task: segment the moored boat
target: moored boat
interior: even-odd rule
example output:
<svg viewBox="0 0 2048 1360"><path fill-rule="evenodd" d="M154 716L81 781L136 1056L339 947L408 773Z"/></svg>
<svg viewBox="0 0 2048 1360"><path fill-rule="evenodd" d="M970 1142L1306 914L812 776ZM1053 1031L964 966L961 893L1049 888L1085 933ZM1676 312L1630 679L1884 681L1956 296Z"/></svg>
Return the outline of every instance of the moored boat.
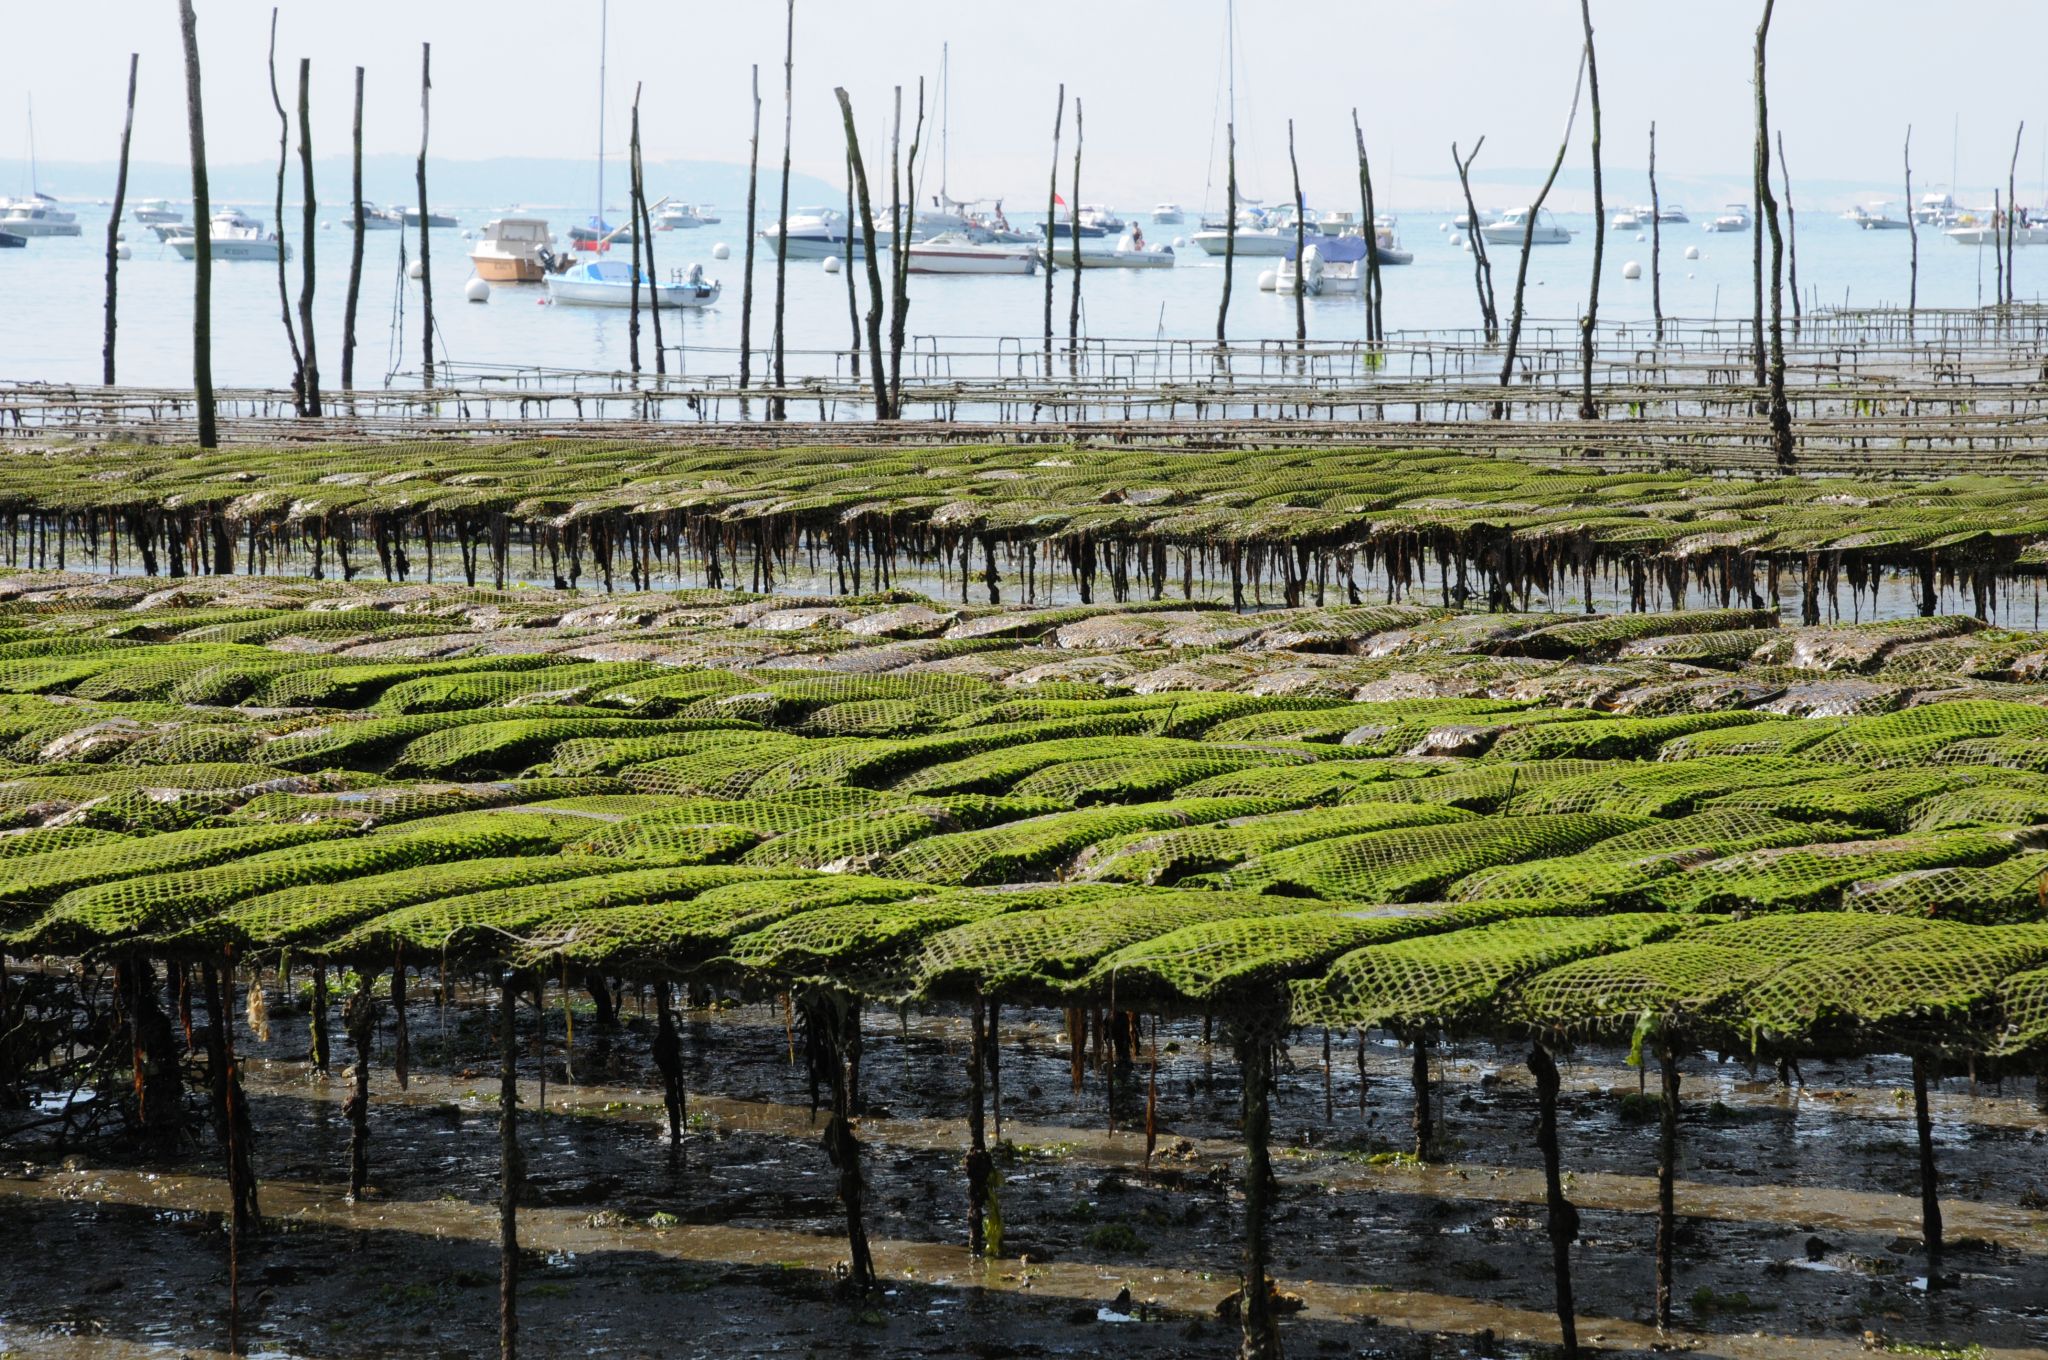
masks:
<svg viewBox="0 0 2048 1360"><path fill-rule="evenodd" d="M132 219L140 226L183 223L184 215L180 210L173 208L165 198L143 199L136 204L131 213Z"/></svg>
<svg viewBox="0 0 2048 1360"><path fill-rule="evenodd" d="M1031 274L1037 271L1039 251L1036 247L976 238L975 234L963 231L942 233L923 241L914 241L905 248L908 272L932 274Z"/></svg>
<svg viewBox="0 0 2048 1360"><path fill-rule="evenodd" d="M547 277L550 237L548 222L537 218L508 217L489 221L470 255L477 276L489 282L538 282Z"/></svg>
<svg viewBox="0 0 2048 1360"><path fill-rule="evenodd" d="M79 236L83 232L74 214L62 208L54 198L36 191L28 198L9 201L0 213L0 229L19 236L33 237Z"/></svg>
<svg viewBox="0 0 2048 1360"><path fill-rule="evenodd" d="M1705 231L1720 233L1738 233L1750 230L1751 220L1748 204L1727 204L1727 210L1703 225Z"/></svg>
<svg viewBox="0 0 2048 1360"><path fill-rule="evenodd" d="M563 273L546 277L550 302L561 305L625 308L634 305L635 277L632 263L617 258L579 262ZM677 309L701 309L715 304L721 292L721 284L704 278L701 265L693 265L686 273L678 272L670 282L655 283L641 269L637 291L640 305Z"/></svg>
<svg viewBox="0 0 2048 1360"><path fill-rule="evenodd" d="M214 214L208 225L211 259L218 261L274 261L291 258L290 246L260 222L236 209L228 208ZM194 260L197 249L197 235L195 229L187 228L182 233L168 236L165 241L185 260Z"/></svg>
<svg viewBox="0 0 2048 1360"><path fill-rule="evenodd" d="M1511 210L1496 221L1483 225L1478 231L1489 244L1520 246L1526 241L1532 245L1550 245L1569 244L1572 232L1556 223L1547 210L1540 211L1531 227L1528 209Z"/></svg>
<svg viewBox="0 0 2048 1360"><path fill-rule="evenodd" d="M1153 222L1158 225L1178 225L1184 221L1184 211L1178 203L1162 202L1154 206L1151 213Z"/></svg>

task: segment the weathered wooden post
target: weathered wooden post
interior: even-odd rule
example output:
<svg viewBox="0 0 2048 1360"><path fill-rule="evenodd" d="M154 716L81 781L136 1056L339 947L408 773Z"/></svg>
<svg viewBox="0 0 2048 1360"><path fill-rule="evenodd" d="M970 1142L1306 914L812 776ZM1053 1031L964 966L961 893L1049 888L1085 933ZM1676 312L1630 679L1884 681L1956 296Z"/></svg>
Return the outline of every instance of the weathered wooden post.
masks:
<svg viewBox="0 0 2048 1360"><path fill-rule="evenodd" d="M785 130L778 220L779 224L773 330L773 375L778 392L770 401L770 418L778 421L786 418L786 402L780 394L786 381L784 337L784 322L788 249L787 245L789 180L791 171L791 135L793 123L793 32L795 0L787 0L785 67Z"/></svg>
<svg viewBox="0 0 2048 1360"><path fill-rule="evenodd" d="M1655 172L1655 147L1656 127L1653 119L1649 134L1649 184L1651 195L1652 217L1651 233L1652 253L1651 275L1652 281L1653 315L1657 340L1663 339L1664 321L1661 305L1661 206Z"/></svg>
<svg viewBox="0 0 2048 1360"><path fill-rule="evenodd" d="M1227 167L1227 205L1225 231L1224 275L1216 329L1216 338L1220 359L1227 350L1227 317L1230 305L1234 271L1235 244L1237 221L1237 184L1235 174L1235 130L1233 122L1226 125Z"/></svg>
<svg viewBox="0 0 2048 1360"><path fill-rule="evenodd" d="M1780 181L1783 187L1783 200L1785 212L1787 283L1791 296L1794 336L1798 335L1801 328L1802 310L1797 274L1796 229L1796 214L1793 203L1788 162L1785 155L1781 130L1774 134L1777 146ZM1910 218L1910 201L1907 212Z"/></svg>
<svg viewBox="0 0 2048 1360"><path fill-rule="evenodd" d="M1305 254L1305 205L1300 185L1293 119L1288 119L1288 144L1295 219L1295 252L1294 307L1296 319L1298 353L1305 352L1306 331L1305 300L1307 282Z"/></svg>
<svg viewBox="0 0 2048 1360"><path fill-rule="evenodd" d="M352 172L351 217L353 234L349 279L345 300L342 345L341 383L344 390L352 390L357 318L363 254L364 216L362 190L362 119L365 68L355 67L352 136Z"/></svg>
<svg viewBox="0 0 2048 1360"><path fill-rule="evenodd" d="M1563 138L1547 176L1527 213L1504 360L1499 383L1504 389L1511 382L1524 314L1526 280L1534 230L1543 204L1554 183L1566 154L1575 120L1587 62L1588 49L1582 45L1579 69L1575 77L1573 97ZM1506 418L1507 403L1496 404L1495 416ZM1475 216L1469 219L1476 233L1478 223Z"/></svg>
<svg viewBox="0 0 2048 1360"><path fill-rule="evenodd" d="M1052 371L1052 357L1056 224L1058 199L1057 187L1059 166L1059 152L1065 104L1064 87L1062 82L1059 87L1055 122L1052 164L1049 179L1048 204L1045 228L1046 238L1045 262L1046 266L1043 339L1044 345L1044 376L1049 379Z"/></svg>
<svg viewBox="0 0 2048 1360"><path fill-rule="evenodd" d="M1769 418L1776 460L1781 469L1789 470L1794 460L1790 414L1786 396L1782 316L1783 243L1776 202L1770 186L1769 173L1770 148L1766 80L1766 52L1768 32L1775 0L1766 0L1757 32L1755 54L1755 86L1757 103L1756 152L1756 175L1759 201L1771 240L1769 380Z"/></svg>
<svg viewBox="0 0 2048 1360"><path fill-rule="evenodd" d="M302 179L302 233L301 284L298 302L299 326L303 350L301 369L301 394L304 413L309 416L321 415L319 374L313 319L317 212L311 143L310 98L310 59L302 58L299 71L298 106Z"/></svg>
<svg viewBox="0 0 2048 1360"><path fill-rule="evenodd" d="M198 446L210 449L218 445L216 405L212 378L210 336L210 284L211 280L210 203L207 178L200 65L193 0L179 0L181 28L187 79L188 126L195 224L193 333L194 337L194 385Z"/></svg>
<svg viewBox="0 0 2048 1360"><path fill-rule="evenodd" d="M517 1320L516 1302L518 1275L517 1202L523 1180L523 1159L517 1137L517 1048L515 1036L517 976L508 972L501 978L499 1023L501 1032L500 1133L501 1177L499 1213L500 1223L500 1360L516 1360Z"/></svg>
<svg viewBox="0 0 2048 1360"><path fill-rule="evenodd" d="M656 377L666 376L659 288L660 282L655 257L655 235L645 189L639 115L640 83L636 82L635 96L632 116L630 168L633 200L636 206L633 230L637 241L644 243L645 268L648 275Z"/></svg>
<svg viewBox="0 0 2048 1360"><path fill-rule="evenodd" d="M275 42L279 9L274 5L271 17L268 62L270 89L276 114L280 124L280 147L275 183L274 228L278 242L277 261L277 283L282 319L292 359L292 391L295 410L301 415L306 414L304 398L304 361L294 321L287 274L288 239L282 214L285 179L289 155L290 122L279 92L275 61Z"/></svg>
<svg viewBox="0 0 2048 1360"><path fill-rule="evenodd" d="M888 419L890 414L888 380L881 357L881 327L883 290L874 233L872 205L849 97L842 86L834 92L841 107L850 164L858 200L870 299L867 315L867 328L871 375L874 387L877 420Z"/></svg>
<svg viewBox="0 0 2048 1360"><path fill-rule="evenodd" d="M903 208L896 226L892 255L892 298L890 322L890 409L892 417L900 417L902 406L902 356L907 334L909 253L907 248L915 229L916 201L916 167L925 115L924 82L919 78L917 115L905 168L905 182L908 192L903 197ZM892 145L892 178L894 150Z"/></svg>
<svg viewBox="0 0 2048 1360"><path fill-rule="evenodd" d="M427 160L430 119L431 77L430 73L431 43L422 43L422 139L416 169L416 181L419 203L419 233L418 256L421 271L422 299L423 388L430 390L434 385L434 331L428 221Z"/></svg>
<svg viewBox="0 0 2048 1360"><path fill-rule="evenodd" d="M1082 257L1080 224L1078 218L1080 203L1080 172L1082 160L1083 128L1082 102L1078 95L1075 100L1076 132L1072 177L1070 185L1070 263L1071 267L1068 358L1070 376L1076 371L1077 362L1083 264Z"/></svg>
<svg viewBox="0 0 2048 1360"><path fill-rule="evenodd" d="M759 68L757 63L752 66L752 128L746 213L746 239L743 252L742 300L738 386L743 393L749 385L751 371L751 320L757 228L758 161L761 102L759 92ZM783 245L778 238L778 249Z"/></svg>
<svg viewBox="0 0 2048 1360"><path fill-rule="evenodd" d="M1913 326L1917 307L1917 216L1914 210L1910 156L1911 125L1909 122L1905 136L1903 150L1905 181L1905 198L1909 235L1909 282L1908 323L1909 329Z"/></svg>
<svg viewBox="0 0 2048 1360"><path fill-rule="evenodd" d="M1584 420L1597 419L1599 414L1592 395L1597 329L1597 317L1606 224L1601 156L1601 120L1594 35L1590 14L1590 0L1580 0L1591 125L1590 149L1592 166L1595 222L1593 256L1587 311L1581 326L1581 348L1582 386L1578 416Z"/></svg>
<svg viewBox="0 0 2048 1360"><path fill-rule="evenodd" d="M1538 1144L1544 1163L1547 1208L1546 1233L1551 1245L1556 1310L1561 1331L1563 1357L1572 1360L1578 1355L1575 1310L1570 1269L1570 1247L1579 1237L1579 1214L1563 1191L1557 1120L1559 1073L1548 1051L1540 1044L1533 1046L1528 1063L1537 1085L1539 1100Z"/></svg>
<svg viewBox="0 0 2048 1360"><path fill-rule="evenodd" d="M1360 187L1365 229L1367 275L1365 283L1365 300L1367 307L1368 341L1375 344L1384 342L1383 296L1380 269L1380 253L1377 238L1375 198L1367 152L1357 109L1353 107L1352 113L1359 166Z"/></svg>
<svg viewBox="0 0 2048 1360"><path fill-rule="evenodd" d="M1452 143L1453 160L1459 174L1466 210L1466 239L1474 257L1475 286L1487 343L1494 343L1498 338L1498 316L1489 257L1469 182L1469 169L1483 147L1485 138L1482 134L1470 155L1460 159L1457 142Z"/></svg>
<svg viewBox="0 0 2048 1360"><path fill-rule="evenodd" d="M106 258L105 318L103 352L103 384L113 386L116 380L115 362L118 250L120 242L120 225L125 202L139 60L139 53L131 53L127 90L126 108L115 194L107 230Z"/></svg>

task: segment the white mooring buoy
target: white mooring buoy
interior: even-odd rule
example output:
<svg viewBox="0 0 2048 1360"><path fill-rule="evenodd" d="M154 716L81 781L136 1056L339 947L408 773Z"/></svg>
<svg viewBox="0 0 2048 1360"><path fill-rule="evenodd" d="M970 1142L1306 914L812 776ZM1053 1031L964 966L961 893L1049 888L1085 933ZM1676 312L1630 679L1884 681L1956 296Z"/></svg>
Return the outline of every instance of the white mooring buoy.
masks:
<svg viewBox="0 0 2048 1360"><path fill-rule="evenodd" d="M1639 280L1642 275L1642 267L1639 262L1631 260L1623 264L1622 275L1626 280Z"/></svg>
<svg viewBox="0 0 2048 1360"><path fill-rule="evenodd" d="M474 275L467 282L464 290L466 299L473 303L488 303L492 291L489 282Z"/></svg>
<svg viewBox="0 0 2048 1360"><path fill-rule="evenodd" d="M841 270L841 262L838 256L825 256L822 261L823 271L829 274L838 274Z"/></svg>
<svg viewBox="0 0 2048 1360"><path fill-rule="evenodd" d="M730 256L730 249L727 244L721 242L714 245L711 252L712 257L717 260L727 260Z"/></svg>

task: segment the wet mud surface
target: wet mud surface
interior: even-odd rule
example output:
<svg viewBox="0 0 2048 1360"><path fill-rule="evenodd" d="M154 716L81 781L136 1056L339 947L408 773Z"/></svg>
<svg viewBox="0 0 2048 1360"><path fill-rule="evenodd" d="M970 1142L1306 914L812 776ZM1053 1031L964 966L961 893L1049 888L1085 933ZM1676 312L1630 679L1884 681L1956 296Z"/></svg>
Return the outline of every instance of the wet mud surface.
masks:
<svg viewBox="0 0 2048 1360"><path fill-rule="evenodd" d="M960 1018L868 1010L861 1080L870 1232L888 1293L876 1302L849 1301L836 1286L845 1222L781 1011L760 1005L691 1015L683 1028L690 1134L672 1157L648 1050L653 1026L629 1001L623 1031L604 1036L583 1012L568 1046L558 998L540 1027L524 1008L521 1349L526 1356L1234 1356L1238 1338L1213 1307L1235 1289L1243 1213L1235 1064L1191 1022L1160 1029L1155 1153L1146 1161L1147 1052L1120 1076L1091 1069L1075 1094L1059 1013L1006 1011L1002 1037L1001 1256L984 1265L966 1252L967 1028ZM1924 1290L1915 1144L1903 1061L1806 1066L1804 1088L1698 1054L1684 1063L1677 1332L1660 1340L1651 1328L1656 1125L1620 1052L1591 1049L1565 1065L1561 1140L1583 1234L1572 1254L1582 1340L1609 1355L1686 1352L1737 1357L1952 1353L2048 1357L2048 1124L2030 1080L1976 1088L1955 1073L1934 1100L1952 1288ZM1282 1323L1290 1356L1541 1356L1555 1336L1533 1093L1521 1052L1481 1045L1447 1048L1436 1063L1442 1161L1415 1166L1407 1051L1368 1041L1339 1037L1326 1070L1320 1030L1298 1033L1274 1101L1275 1276L1306 1305ZM463 1357L497 1352L497 1074L490 1014L478 1007L413 1005L411 1089L394 1082L388 1013L374 1063L370 1194L349 1203L340 1012L332 1077L307 1070L305 1018L275 1006L267 1045L244 1031L266 1234L241 1257L244 1353L274 1357ZM196 1103L188 1151L146 1164L110 1145L55 1156L47 1144L9 1143L0 1170L0 1354L88 1360L227 1354L225 1183Z"/></svg>

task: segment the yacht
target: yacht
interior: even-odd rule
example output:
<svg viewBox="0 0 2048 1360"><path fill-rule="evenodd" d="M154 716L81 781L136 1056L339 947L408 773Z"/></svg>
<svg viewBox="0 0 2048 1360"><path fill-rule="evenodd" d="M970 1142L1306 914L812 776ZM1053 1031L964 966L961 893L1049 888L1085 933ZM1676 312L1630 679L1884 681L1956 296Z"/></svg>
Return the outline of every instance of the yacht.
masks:
<svg viewBox="0 0 2048 1360"><path fill-rule="evenodd" d="M429 229L438 229L453 228L459 225L457 219L450 215L429 211L426 224ZM401 208L401 225L407 228L418 228L420 221L418 209L411 207Z"/></svg>
<svg viewBox="0 0 2048 1360"><path fill-rule="evenodd" d="M1618 210L1610 217L1609 227L1616 230L1635 230L1641 227L1651 214L1649 209L1639 207L1626 210Z"/></svg>
<svg viewBox="0 0 2048 1360"><path fill-rule="evenodd" d="M0 213L0 229L17 236L37 237L79 236L83 232L74 214L61 208L56 199L36 191L28 198L8 201Z"/></svg>
<svg viewBox="0 0 2048 1360"><path fill-rule="evenodd" d="M1930 192L1924 194L1913 212L1914 218L1923 225L1950 226L1956 224L1959 214L1958 208L1952 195L1946 192Z"/></svg>
<svg viewBox="0 0 2048 1360"><path fill-rule="evenodd" d="M1126 225L1113 208L1100 205L1091 205L1083 204L1079 211L1079 220L1083 226L1092 226L1101 228L1105 234L1114 236L1121 233Z"/></svg>
<svg viewBox="0 0 2048 1360"><path fill-rule="evenodd" d="M1571 239L1571 231L1558 225L1547 210L1539 212L1532 228L1527 209L1509 211L1499 219L1480 228L1480 233L1489 244L1520 245L1526 240L1532 245L1547 245L1568 244Z"/></svg>
<svg viewBox="0 0 2048 1360"><path fill-rule="evenodd" d="M228 208L214 214L209 224L210 255L213 260L274 261L291 258L290 246L258 221L236 209ZM187 227L180 233L167 237L166 241L184 260L195 259L197 248L196 231Z"/></svg>
<svg viewBox="0 0 2048 1360"><path fill-rule="evenodd" d="M719 219L714 216L707 217L704 210L689 204L672 203L655 215L654 222L656 229L661 231L690 230L716 223Z"/></svg>
<svg viewBox="0 0 2048 1360"><path fill-rule="evenodd" d="M362 203L363 231L390 231L403 229L405 223L404 214L397 208L380 208L373 203L366 201ZM344 219L351 231L354 227L354 213L349 211Z"/></svg>
<svg viewBox="0 0 2048 1360"><path fill-rule="evenodd" d="M1155 225L1178 225L1184 222L1184 212L1180 205L1170 202L1162 202L1155 205L1150 214Z"/></svg>
<svg viewBox="0 0 2048 1360"><path fill-rule="evenodd" d="M539 218L507 217L488 222L470 255L477 276L489 282L540 282L547 276L551 260L549 223Z"/></svg>
<svg viewBox="0 0 2048 1360"><path fill-rule="evenodd" d="M780 253L790 259L817 259L843 255L847 252L849 226L845 214L836 208L809 207L794 209L788 218L786 234L781 223L771 223L758 234ZM852 237L851 248L855 258L864 258L863 240L857 232Z"/></svg>
<svg viewBox="0 0 2048 1360"><path fill-rule="evenodd" d="M1033 274L1037 270L1039 250L1032 246L992 241L984 234L962 230L943 232L923 241L913 241L906 247L908 271L914 273L941 274Z"/></svg>
<svg viewBox="0 0 2048 1360"><path fill-rule="evenodd" d="M1723 233L1738 233L1750 230L1751 222L1748 204L1728 204L1726 210L1704 225L1705 231Z"/></svg>
<svg viewBox="0 0 2048 1360"><path fill-rule="evenodd" d="M1655 221L1660 224L1672 223L1677 224L1684 224L1689 222L1689 218L1682 206L1675 204L1663 205L1655 209Z"/></svg>
<svg viewBox="0 0 2048 1360"><path fill-rule="evenodd" d="M2002 245L2006 239L2007 223L2004 213L1961 213L1956 226L1944 231L1945 236L1960 245L1969 246ZM2028 221L2023 210L2020 221L2011 224L2011 239L2014 247L2048 244L2048 225Z"/></svg>
<svg viewBox="0 0 2048 1360"><path fill-rule="evenodd" d="M1890 218L1885 211L1888 206L1884 201L1874 202L1869 210L1860 205L1852 206L1843 216L1845 220L1855 223L1864 230L1906 230L1910 224L1905 220Z"/></svg>
<svg viewBox="0 0 2048 1360"><path fill-rule="evenodd" d="M140 200L130 213L137 224L147 226L182 223L185 214L171 206L168 200L160 198Z"/></svg>

